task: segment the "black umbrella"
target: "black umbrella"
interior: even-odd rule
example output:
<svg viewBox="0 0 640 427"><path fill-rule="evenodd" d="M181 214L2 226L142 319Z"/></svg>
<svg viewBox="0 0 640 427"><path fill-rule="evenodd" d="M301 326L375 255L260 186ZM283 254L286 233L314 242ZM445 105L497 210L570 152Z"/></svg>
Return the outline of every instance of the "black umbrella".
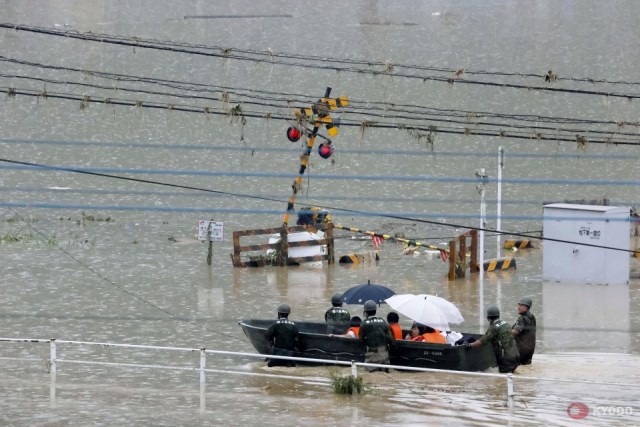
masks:
<svg viewBox="0 0 640 427"><path fill-rule="evenodd" d="M369 279L368 284L363 284L352 287L345 291L342 296L343 302L347 304L358 304L363 305L368 300L372 300L379 305L386 302L384 300L396 294L394 291L382 285L371 284Z"/></svg>

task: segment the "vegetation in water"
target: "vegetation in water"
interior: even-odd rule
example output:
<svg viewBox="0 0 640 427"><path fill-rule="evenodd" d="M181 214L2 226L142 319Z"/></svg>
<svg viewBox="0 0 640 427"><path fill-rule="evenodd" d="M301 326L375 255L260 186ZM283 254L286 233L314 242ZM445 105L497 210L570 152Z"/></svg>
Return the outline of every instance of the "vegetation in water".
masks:
<svg viewBox="0 0 640 427"><path fill-rule="evenodd" d="M363 393L365 389L363 379L360 377L355 377L351 375L343 375L337 370L329 370L329 374L331 378L333 388L335 393L342 394L359 394Z"/></svg>

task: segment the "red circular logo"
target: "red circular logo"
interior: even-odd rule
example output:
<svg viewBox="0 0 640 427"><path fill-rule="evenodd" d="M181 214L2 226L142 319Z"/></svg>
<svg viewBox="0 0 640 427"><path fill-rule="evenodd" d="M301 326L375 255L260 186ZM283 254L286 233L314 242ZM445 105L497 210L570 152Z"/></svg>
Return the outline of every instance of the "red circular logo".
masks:
<svg viewBox="0 0 640 427"><path fill-rule="evenodd" d="M567 409L567 415L573 419L583 419L587 416L589 412L589 408L585 404L578 402L574 402L569 405Z"/></svg>

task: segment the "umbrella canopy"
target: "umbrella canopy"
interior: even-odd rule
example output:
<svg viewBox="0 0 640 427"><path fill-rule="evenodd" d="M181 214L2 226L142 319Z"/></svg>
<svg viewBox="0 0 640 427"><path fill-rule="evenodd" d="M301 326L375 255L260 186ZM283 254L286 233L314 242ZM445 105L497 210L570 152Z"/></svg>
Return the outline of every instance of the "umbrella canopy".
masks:
<svg viewBox="0 0 640 427"><path fill-rule="evenodd" d="M345 291L342 296L343 302L347 304L358 304L363 305L368 300L373 300L379 305L385 302L386 299L396 294L395 292L389 288L382 285L373 284L368 281L368 283L355 286Z"/></svg>
<svg viewBox="0 0 640 427"><path fill-rule="evenodd" d="M415 321L439 330L450 330L449 323L462 323L464 319L457 307L445 299L435 296L422 294L418 295L408 294L403 294L390 297L386 301L391 308Z"/></svg>

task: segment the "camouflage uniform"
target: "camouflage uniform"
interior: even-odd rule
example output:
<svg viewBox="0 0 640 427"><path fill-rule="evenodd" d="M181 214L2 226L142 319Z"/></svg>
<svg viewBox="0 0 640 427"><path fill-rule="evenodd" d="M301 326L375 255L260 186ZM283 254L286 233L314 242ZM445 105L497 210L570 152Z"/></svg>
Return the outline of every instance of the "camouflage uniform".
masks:
<svg viewBox="0 0 640 427"><path fill-rule="evenodd" d="M267 341L272 345L272 354L283 356L295 356L294 350L296 350L298 346L298 336L299 332L297 327L294 322L289 320L286 318L280 318L267 330L266 337ZM273 359L268 359L268 366L295 366L294 362L289 360Z"/></svg>
<svg viewBox="0 0 640 427"><path fill-rule="evenodd" d="M514 324L512 328L518 332L514 337L520 356L520 364L526 365L527 364L531 364L533 355L535 350L536 338L536 320L533 314L532 315L528 309L524 314L520 315Z"/></svg>
<svg viewBox="0 0 640 427"><path fill-rule="evenodd" d="M507 322L499 319L496 319L491 322L489 327L485 334L480 338L480 342L484 345L490 342L492 344L498 364L500 373L514 372L519 364L519 352L509 326Z"/></svg>
<svg viewBox="0 0 640 427"><path fill-rule="evenodd" d="M386 321L376 316L370 316L362 322L360 327L359 338L366 345L365 361L367 363L389 364L389 347L394 341L392 333ZM378 368L366 368L370 371L376 370Z"/></svg>
<svg viewBox="0 0 640 427"><path fill-rule="evenodd" d="M339 306L335 306L326 311L325 316L325 320L327 324L328 328L328 334L344 334L350 325L351 318L350 314L347 310Z"/></svg>

